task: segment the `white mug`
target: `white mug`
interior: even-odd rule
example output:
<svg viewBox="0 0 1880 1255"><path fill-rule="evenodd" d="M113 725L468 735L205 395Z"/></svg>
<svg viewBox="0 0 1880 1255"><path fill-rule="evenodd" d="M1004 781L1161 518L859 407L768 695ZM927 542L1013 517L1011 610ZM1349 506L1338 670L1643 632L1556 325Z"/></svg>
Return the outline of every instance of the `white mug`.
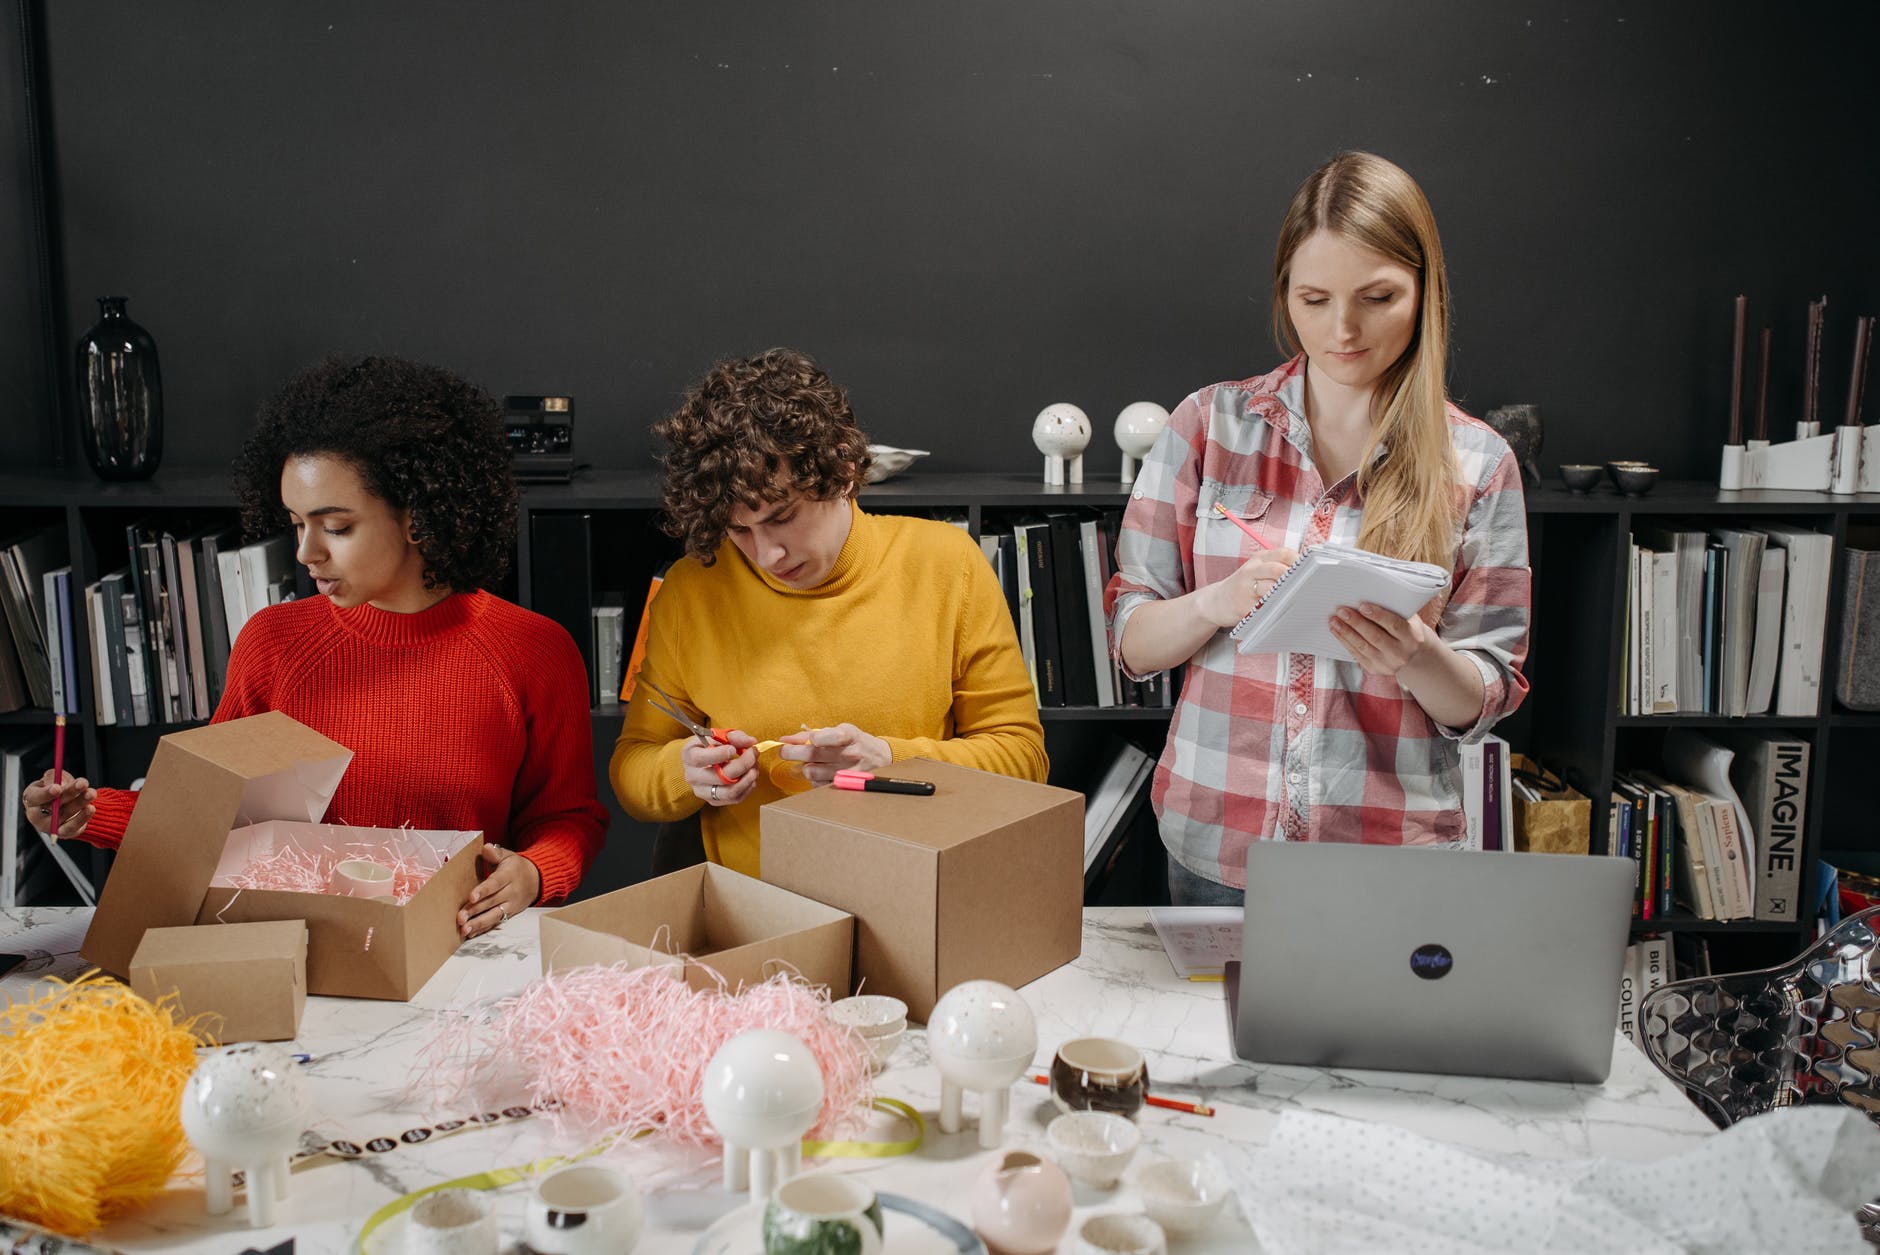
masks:
<svg viewBox="0 0 1880 1255"><path fill-rule="evenodd" d="M643 1219L641 1196L633 1178L620 1169L602 1164L578 1164L558 1169L537 1181L527 1204L526 1241L536 1255L624 1255L632 1249L641 1234Z"/></svg>
<svg viewBox="0 0 1880 1255"><path fill-rule="evenodd" d="M329 888L333 894L363 898L376 898L394 896L395 881L392 869L369 859L350 859L339 862L331 877Z"/></svg>
<svg viewBox="0 0 1880 1255"><path fill-rule="evenodd" d="M407 1213L403 1248L407 1255L496 1255L498 1248L498 1232L490 1200L483 1192L467 1189L450 1189L428 1195L419 1200Z"/></svg>

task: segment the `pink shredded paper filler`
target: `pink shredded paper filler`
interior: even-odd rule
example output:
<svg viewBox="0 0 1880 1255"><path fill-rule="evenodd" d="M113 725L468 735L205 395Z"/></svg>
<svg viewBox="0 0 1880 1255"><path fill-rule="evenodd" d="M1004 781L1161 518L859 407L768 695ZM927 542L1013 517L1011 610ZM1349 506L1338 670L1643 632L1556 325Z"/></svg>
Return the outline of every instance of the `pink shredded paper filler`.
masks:
<svg viewBox="0 0 1880 1255"><path fill-rule="evenodd" d="M351 842L338 846L310 850L290 843L269 854L252 860L240 870L219 883L239 889L330 894L333 873L340 862L362 858L388 867L393 873L394 892L391 899L401 904L413 897L444 863L443 852L434 848L414 856L406 846L396 843Z"/></svg>
<svg viewBox="0 0 1880 1255"><path fill-rule="evenodd" d="M749 1028L773 1028L796 1036L808 1046L823 1071L824 1103L810 1137L829 1140L851 1137L864 1125L874 1091L867 1047L857 1032L828 1020L828 995L781 974L733 995L722 989L698 992L659 967L585 966L535 979L518 994L495 1005L490 1020L479 1025L463 1015L442 1016L420 1068L435 1088L452 1088L447 1078L459 1077L453 1099L512 1069L527 1087L531 1104L551 1107L556 1119L591 1129L622 1130L660 1129L676 1141L708 1148L723 1143L705 1116L701 1092L706 1066L725 1040Z"/></svg>

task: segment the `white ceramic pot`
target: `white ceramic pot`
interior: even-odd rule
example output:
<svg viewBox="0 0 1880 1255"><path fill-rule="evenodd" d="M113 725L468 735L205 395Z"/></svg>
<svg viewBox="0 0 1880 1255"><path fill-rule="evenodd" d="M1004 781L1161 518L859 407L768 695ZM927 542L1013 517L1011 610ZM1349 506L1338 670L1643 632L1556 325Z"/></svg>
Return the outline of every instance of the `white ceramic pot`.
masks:
<svg viewBox="0 0 1880 1255"><path fill-rule="evenodd" d="M212 1214L221 1215L232 1209L232 1172L244 1171L250 1224L256 1228L273 1224L273 1203L286 1197L288 1179L287 1162L311 1113L311 1096L295 1061L281 1046L250 1042L211 1051L200 1060L181 1096L180 1118L186 1136L204 1159L207 1209Z"/></svg>
<svg viewBox="0 0 1880 1255"><path fill-rule="evenodd" d="M406 1255L497 1255L499 1236L490 1199L479 1190L451 1189L430 1194L418 1200L408 1211L405 1224L403 1250Z"/></svg>
<svg viewBox="0 0 1880 1255"><path fill-rule="evenodd" d="M1091 438L1091 425L1085 413L1077 406L1066 403L1055 403L1042 410L1035 420L1032 433L1035 446L1045 455L1044 481L1048 486L1082 482L1082 453Z"/></svg>
<svg viewBox="0 0 1880 1255"><path fill-rule="evenodd" d="M535 1255L624 1255L636 1245L644 1225L641 1195L632 1177L618 1168L603 1164L577 1164L561 1168L537 1180L527 1205L526 1240Z"/></svg>
<svg viewBox="0 0 1880 1255"><path fill-rule="evenodd" d="M1123 455L1121 483L1133 483L1139 461L1145 457L1166 425L1170 416L1165 408L1153 402L1142 401L1129 404L1119 412L1113 428L1113 436Z"/></svg>
<svg viewBox="0 0 1880 1255"><path fill-rule="evenodd" d="M780 1186L765 1210L762 1227L765 1255L827 1255L831 1252L849 1252L853 1255L879 1255L883 1248L883 1215L873 1189L854 1177L819 1174L794 1178Z"/></svg>
<svg viewBox="0 0 1880 1255"><path fill-rule="evenodd" d="M715 1054L704 1072L702 1100L707 1118L723 1139L726 1189L744 1189L747 1179L753 1199L766 1200L777 1182L788 1179L800 1164L800 1139L817 1120L823 1100L823 1082L819 1064L807 1046L792 1035L769 1029L751 1029L731 1037Z"/></svg>
<svg viewBox="0 0 1880 1255"><path fill-rule="evenodd" d="M999 1146L1009 1104L1009 1087L1023 1075L1032 1062L1037 1048L1036 1020L1029 1006L1013 989L998 982L978 979L957 985L941 997L928 1018L928 1042L930 1057L943 1078L939 1124L944 1133L959 1131L963 1091L973 1091L980 1097L980 1145L987 1148Z"/></svg>

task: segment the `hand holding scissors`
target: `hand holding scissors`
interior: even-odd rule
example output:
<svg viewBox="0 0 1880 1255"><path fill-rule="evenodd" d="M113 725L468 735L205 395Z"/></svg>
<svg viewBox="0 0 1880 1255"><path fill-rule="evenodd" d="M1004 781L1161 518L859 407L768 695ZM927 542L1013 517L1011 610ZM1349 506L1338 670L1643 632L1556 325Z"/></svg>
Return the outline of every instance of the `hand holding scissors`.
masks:
<svg viewBox="0 0 1880 1255"><path fill-rule="evenodd" d="M742 801L756 784L756 755L777 743L761 742L740 730L711 727L689 716L671 695L642 674L641 681L658 696L647 696L648 703L685 727L694 736L694 742L686 746L682 754L687 782L698 796L713 806L732 805Z"/></svg>

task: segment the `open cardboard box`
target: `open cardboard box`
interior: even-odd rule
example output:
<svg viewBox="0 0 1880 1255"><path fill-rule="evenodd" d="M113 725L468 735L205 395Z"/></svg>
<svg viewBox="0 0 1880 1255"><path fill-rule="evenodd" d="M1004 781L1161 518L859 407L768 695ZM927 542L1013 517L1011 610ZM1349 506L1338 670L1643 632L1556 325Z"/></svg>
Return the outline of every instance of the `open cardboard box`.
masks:
<svg viewBox="0 0 1880 1255"><path fill-rule="evenodd" d="M318 823L352 756L350 751L278 711L165 735L161 740L81 951L84 958L113 974L125 975L148 928L288 919L305 920L308 931L307 990L315 994L405 1000L413 996L459 944L454 915L474 886L482 833L368 829ZM236 858L291 842L304 849L339 848L361 841L402 843L443 857L442 865L408 901L214 887Z"/></svg>
<svg viewBox="0 0 1880 1255"><path fill-rule="evenodd" d="M130 964L129 981L135 992L152 1001L175 993L183 1017L205 1014L214 1017L202 1027L218 1043L290 1040L297 1035L306 997L307 929L301 919L252 923L199 925L147 930Z"/></svg>
<svg viewBox="0 0 1880 1255"><path fill-rule="evenodd" d="M851 913L856 919L856 976L867 993L890 994L908 1003L910 1017L923 1023L941 994L966 979L992 979L1017 987L1075 959L1081 951L1083 874L1083 795L1074 792L922 758L896 762L890 775L935 783L932 797L816 788L767 805L760 811L762 879Z"/></svg>
<svg viewBox="0 0 1880 1255"><path fill-rule="evenodd" d="M745 983L759 983L780 971L793 972L812 985L827 986L838 999L849 991L855 921L849 914L714 864L699 864L550 912L541 919L541 962L544 973L591 964L663 965L694 989L715 990L719 973L733 992Z"/></svg>

